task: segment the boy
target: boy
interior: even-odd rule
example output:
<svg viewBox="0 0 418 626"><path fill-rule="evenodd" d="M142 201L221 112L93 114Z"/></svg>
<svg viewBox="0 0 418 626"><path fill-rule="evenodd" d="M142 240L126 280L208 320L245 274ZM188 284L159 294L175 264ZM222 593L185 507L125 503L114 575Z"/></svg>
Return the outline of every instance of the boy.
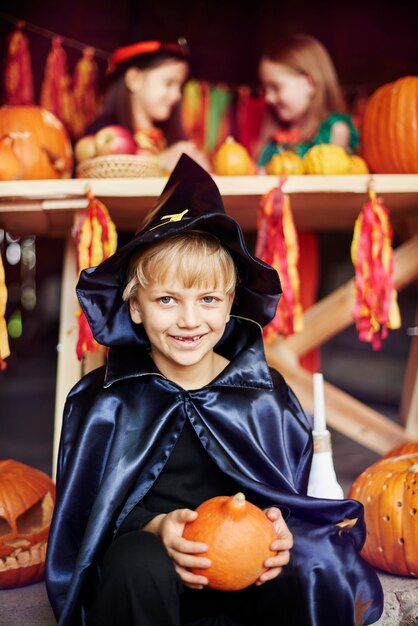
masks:
<svg viewBox="0 0 418 626"><path fill-rule="evenodd" d="M65 408L57 482L57 500L47 553L47 589L60 626L174 625L200 623L268 624L276 614L276 623L298 626L354 626L376 622L382 610L382 592L376 573L358 556L364 537L361 505L354 501L332 501L307 498L306 492L312 453L312 439L308 422L295 396L280 375L266 365L260 328L273 317L280 295L280 282L275 270L249 254L239 225L225 213L219 192L211 176L183 154L146 224L133 240L105 262L82 272L76 292L97 341L110 347L106 366L84 377L70 393ZM213 495L229 495L239 491L267 512L278 534L271 547L279 553L264 564L269 568L253 586L236 593L208 589L204 572L209 560L194 555L206 546L181 539L185 522L196 518L195 507ZM190 567L202 567L202 575L191 574Z"/></svg>

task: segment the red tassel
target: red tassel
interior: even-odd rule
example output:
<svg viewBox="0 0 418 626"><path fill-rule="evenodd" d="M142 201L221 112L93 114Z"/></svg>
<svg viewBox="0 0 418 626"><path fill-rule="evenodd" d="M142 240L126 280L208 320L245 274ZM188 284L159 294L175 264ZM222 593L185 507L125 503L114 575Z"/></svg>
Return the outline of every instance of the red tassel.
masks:
<svg viewBox="0 0 418 626"><path fill-rule="evenodd" d="M369 197L355 223L351 252L352 259L355 269L355 283L356 297L353 315L360 341L372 342L372 350L379 350L382 345L381 340L387 337L389 328L399 328L401 324L394 281L392 239L393 233L389 218L389 211L384 205L381 199L377 198L373 189L369 189Z"/></svg>
<svg viewBox="0 0 418 626"><path fill-rule="evenodd" d="M87 47L83 49L82 57L76 64L73 75L73 94L74 114L72 124L73 137L77 138L83 135L86 127L96 116L99 107L98 72L98 67L94 59L94 48Z"/></svg>
<svg viewBox="0 0 418 626"><path fill-rule="evenodd" d="M66 127L71 134L72 126L72 110L73 112L71 89L71 80L68 73L67 64L67 57L66 53L62 47L62 37L53 37L51 50L47 58L44 77L41 90L41 106L54 114Z"/></svg>
<svg viewBox="0 0 418 626"><path fill-rule="evenodd" d="M263 196L258 217L258 229L255 255L273 267L278 271L281 280L283 292L274 318L263 330L264 336L267 341L271 340L278 334L286 336L302 330L303 321L299 290L299 277L297 268L298 254L298 241L291 210L289 196L281 191L285 179L281 179L280 185Z"/></svg>
<svg viewBox="0 0 418 626"><path fill-rule="evenodd" d="M250 154L254 154L256 144L261 130L261 126L266 107L264 98L252 94L249 86L243 86L239 88L238 95L237 112L236 116L237 120L237 127L236 140L248 150Z"/></svg>
<svg viewBox="0 0 418 626"><path fill-rule="evenodd" d="M34 95L33 78L28 39L22 31L25 23L23 21L18 22L16 30L9 36L7 54L5 62L5 104L10 105L30 105L34 103Z"/></svg>
<svg viewBox="0 0 418 626"><path fill-rule="evenodd" d="M117 238L116 229L105 205L94 197L92 192L88 190L87 195L89 201L88 205L75 226L72 233L77 255L76 259L78 272L89 267L96 266L115 252L117 245ZM94 339L89 325L80 307L77 314L78 326L78 337L76 349L77 356L80 361L86 353L97 351L99 344Z"/></svg>

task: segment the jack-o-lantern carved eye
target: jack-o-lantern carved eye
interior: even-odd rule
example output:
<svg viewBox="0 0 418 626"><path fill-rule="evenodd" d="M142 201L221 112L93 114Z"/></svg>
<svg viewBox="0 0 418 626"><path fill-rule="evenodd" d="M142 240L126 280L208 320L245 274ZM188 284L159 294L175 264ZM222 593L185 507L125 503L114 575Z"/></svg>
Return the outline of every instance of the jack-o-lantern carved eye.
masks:
<svg viewBox="0 0 418 626"><path fill-rule="evenodd" d="M3 536L8 535L12 533L12 529L10 525L7 520L3 517L0 516L0 537Z"/></svg>
<svg viewBox="0 0 418 626"><path fill-rule="evenodd" d="M50 491L45 496L16 518L16 524L18 535L25 535L37 533L43 529L49 527L52 517L54 503Z"/></svg>
<svg viewBox="0 0 418 626"><path fill-rule="evenodd" d="M43 472L12 460L0 461L0 589L26 585L43 579L47 541L53 510L55 498L55 486L52 480Z"/></svg>

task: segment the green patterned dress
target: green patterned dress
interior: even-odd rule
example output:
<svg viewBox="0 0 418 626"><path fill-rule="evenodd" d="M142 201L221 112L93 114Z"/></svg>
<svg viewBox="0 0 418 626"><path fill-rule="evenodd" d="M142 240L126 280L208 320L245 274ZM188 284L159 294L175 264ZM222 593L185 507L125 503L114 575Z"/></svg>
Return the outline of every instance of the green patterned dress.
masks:
<svg viewBox="0 0 418 626"><path fill-rule="evenodd" d="M300 143L295 143L290 141L286 144L286 133L279 132L268 141L264 147L258 159L258 166L263 167L269 162L273 155L284 150L291 150L300 156L303 157L309 148L322 143L329 144L330 142L332 127L338 122L345 122L349 128L350 134L349 138L348 151L354 153L359 143L359 134L357 129L354 125L350 115L339 113L331 113L320 125L317 133L312 140Z"/></svg>

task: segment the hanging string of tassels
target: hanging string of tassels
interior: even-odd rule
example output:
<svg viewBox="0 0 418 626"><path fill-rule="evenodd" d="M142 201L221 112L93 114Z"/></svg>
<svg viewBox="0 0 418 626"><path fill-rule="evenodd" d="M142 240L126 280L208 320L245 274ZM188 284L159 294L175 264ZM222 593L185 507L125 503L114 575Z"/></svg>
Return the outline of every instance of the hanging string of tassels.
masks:
<svg viewBox="0 0 418 626"><path fill-rule="evenodd" d="M5 318L7 299L7 289L5 281L5 275L1 252L0 255L0 371L5 370L7 365L4 359L10 356L7 327Z"/></svg>
<svg viewBox="0 0 418 626"><path fill-rule="evenodd" d="M400 314L397 301L397 293L394 287L394 277L392 239L393 233L389 217L389 210L383 203L382 199L377 197L371 184L369 190L369 198L363 207L355 223L351 251L351 256L355 271L355 302L353 315L359 339L365 342L371 342L373 350L379 350L382 345L381 340L387 337L389 329L399 328L401 324Z"/></svg>
<svg viewBox="0 0 418 626"><path fill-rule="evenodd" d="M302 309L300 299L299 277L297 268L298 256L298 240L292 214L289 195L283 191L284 178L281 178L278 186L266 193L261 200L257 225L257 239L255 249L255 255L276 269L280 277L283 292L273 319L263 330L265 340L269 342L273 341L277 335L287 336L301 331L303 327Z"/></svg>
<svg viewBox="0 0 418 626"><path fill-rule="evenodd" d="M5 73L4 77L5 95L5 104L10 105L30 105L34 103L34 94L33 77L28 38L23 31L25 25L25 21L19 21L15 29L8 38L7 52L5 62Z"/></svg>
<svg viewBox="0 0 418 626"><path fill-rule="evenodd" d="M117 235L116 228L105 205L95 197L91 190L87 190L88 205L74 225L72 235L76 250L77 273L87 268L96 266L115 252L117 245ZM99 344L94 339L86 318L80 306L77 313L78 329L78 338L76 348L77 357L80 361L88 352L94 352L99 348Z"/></svg>

